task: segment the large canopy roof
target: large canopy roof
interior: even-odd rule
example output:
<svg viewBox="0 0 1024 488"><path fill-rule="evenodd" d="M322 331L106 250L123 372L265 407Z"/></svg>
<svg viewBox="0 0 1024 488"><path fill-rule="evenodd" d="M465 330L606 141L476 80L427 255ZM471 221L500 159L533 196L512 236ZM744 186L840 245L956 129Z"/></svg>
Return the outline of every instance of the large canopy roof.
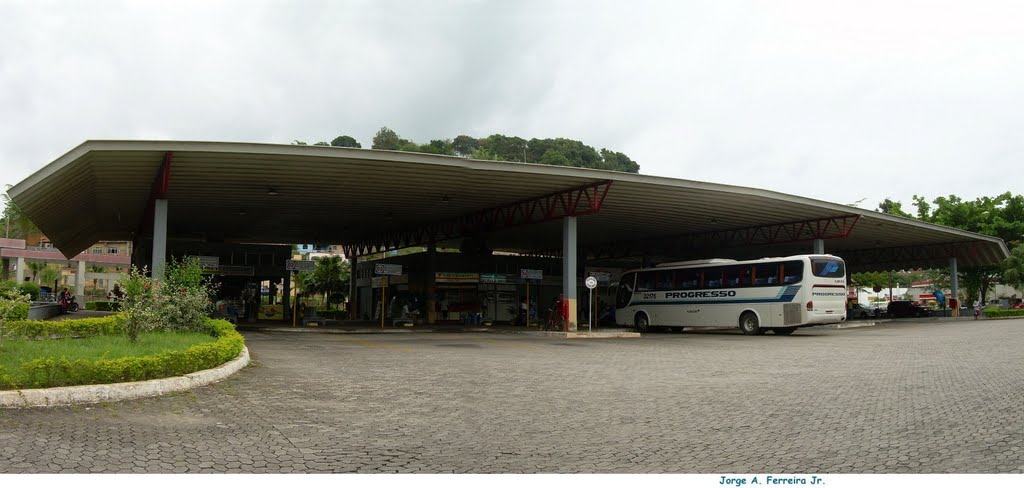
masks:
<svg viewBox="0 0 1024 488"><path fill-rule="evenodd" d="M996 238L843 205L758 189L685 180L578 168L477 160L425 154L334 147L186 141L86 141L10 189L8 194L64 254L73 256L99 240L129 240L152 233L149 211L167 161L168 237L219 242L346 244L364 250L372 243L408 244L432 225L448 221L476 222L470 217L495 209L516 207L588 186L587 198L604 196L598 211L579 217L579 242L590 260L630 258L642 255L673 260L710 257L744 258L812 252L811 239L824 237L826 252L842 256L859 270L946 266L954 255L962 267L997 264L1009 255L1005 244ZM492 250L544 253L561 249L561 225L557 218L531 220L528 225L482 225L475 230ZM462 236L449 233L438 237L438 245L458 246Z"/></svg>

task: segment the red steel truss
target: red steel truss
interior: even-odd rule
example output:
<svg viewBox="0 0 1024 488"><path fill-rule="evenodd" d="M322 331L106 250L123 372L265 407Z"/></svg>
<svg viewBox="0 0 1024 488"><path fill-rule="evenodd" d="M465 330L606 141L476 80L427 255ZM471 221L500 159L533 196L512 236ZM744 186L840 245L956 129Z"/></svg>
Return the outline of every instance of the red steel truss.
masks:
<svg viewBox="0 0 1024 488"><path fill-rule="evenodd" d="M453 239L487 231L556 220L569 216L582 216L599 212L611 185L610 179L603 181L552 193L499 206L436 223L428 224L414 229L386 232L359 242L346 243L342 246L347 257L355 257Z"/></svg>
<svg viewBox="0 0 1024 488"><path fill-rule="evenodd" d="M585 248L586 259L610 259L641 256L653 252L685 255L687 250L707 247L720 248L753 245L771 245L818 239L829 239L847 237L859 220L859 215L851 214L818 219L754 226L742 228L683 234L619 243L607 243ZM546 252L542 255L551 256L552 252Z"/></svg>

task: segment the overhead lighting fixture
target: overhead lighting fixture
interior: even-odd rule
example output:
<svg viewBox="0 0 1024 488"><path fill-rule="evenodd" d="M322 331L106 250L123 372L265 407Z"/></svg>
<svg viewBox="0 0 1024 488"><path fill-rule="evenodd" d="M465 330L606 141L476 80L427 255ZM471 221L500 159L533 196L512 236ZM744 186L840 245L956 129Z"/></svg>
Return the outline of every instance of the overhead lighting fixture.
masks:
<svg viewBox="0 0 1024 488"><path fill-rule="evenodd" d="M280 194L273 188L270 188L267 192L267 195L270 196L276 196Z"/></svg>
<svg viewBox="0 0 1024 488"><path fill-rule="evenodd" d="M450 201L449 195L445 194L442 197L441 202L446 203Z"/></svg>

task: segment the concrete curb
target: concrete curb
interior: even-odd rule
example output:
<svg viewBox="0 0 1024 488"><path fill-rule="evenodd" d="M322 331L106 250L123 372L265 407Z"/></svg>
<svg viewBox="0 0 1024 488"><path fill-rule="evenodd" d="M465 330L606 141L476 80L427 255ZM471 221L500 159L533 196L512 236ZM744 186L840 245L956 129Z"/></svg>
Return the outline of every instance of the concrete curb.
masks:
<svg viewBox="0 0 1024 488"><path fill-rule="evenodd" d="M641 337L640 333L628 331L597 331L590 333L580 331L570 332L528 330L513 330L496 328L475 327L456 330L424 329L347 329L303 328L273 328L245 329L241 331L249 331L269 333L301 333L340 334L424 334L437 333L441 334L452 333L479 333L535 335L539 336L569 338L624 338Z"/></svg>
<svg viewBox="0 0 1024 488"><path fill-rule="evenodd" d="M95 385L90 385L6 391L0 391L0 408L17 408L47 406L59 406L129 400L162 395L203 386L223 380L248 365L250 357L247 347L244 347L238 357L231 361L218 367L192 373L177 377L135 382Z"/></svg>

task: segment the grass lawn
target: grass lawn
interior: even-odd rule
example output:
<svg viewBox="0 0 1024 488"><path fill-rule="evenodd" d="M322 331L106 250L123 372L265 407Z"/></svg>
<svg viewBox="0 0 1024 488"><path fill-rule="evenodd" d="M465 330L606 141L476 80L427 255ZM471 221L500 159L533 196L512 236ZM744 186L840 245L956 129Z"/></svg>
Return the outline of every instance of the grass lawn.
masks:
<svg viewBox="0 0 1024 488"><path fill-rule="evenodd" d="M20 339L0 341L0 368L5 371L17 382L21 379L19 373L22 364L43 357L64 357L70 360L86 359L91 360L145 356L173 351L181 351L198 344L217 341L216 338L208 334L196 332L170 332L161 331L140 334L138 341L133 345L126 336L100 336L72 339L30 340Z"/></svg>

